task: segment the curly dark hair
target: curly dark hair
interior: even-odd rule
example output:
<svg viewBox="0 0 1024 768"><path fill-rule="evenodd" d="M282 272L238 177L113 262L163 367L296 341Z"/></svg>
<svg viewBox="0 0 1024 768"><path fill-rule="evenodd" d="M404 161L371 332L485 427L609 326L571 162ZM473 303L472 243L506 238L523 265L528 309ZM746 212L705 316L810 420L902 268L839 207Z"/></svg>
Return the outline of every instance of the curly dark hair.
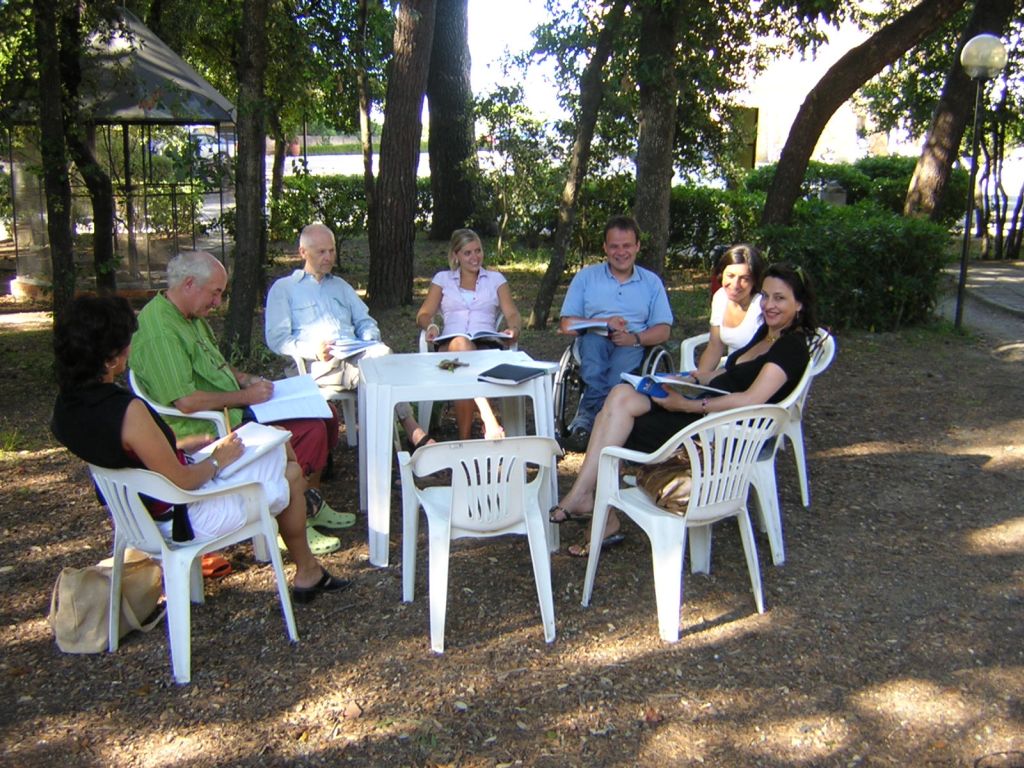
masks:
<svg viewBox="0 0 1024 768"><path fill-rule="evenodd" d="M813 284L810 277L805 270L784 262L772 263L765 272L764 278L773 277L781 280L789 286L793 293L796 300L802 304L802 308L798 313L790 330L803 333L807 338L809 344L815 337L818 326L816 298Z"/></svg>
<svg viewBox="0 0 1024 768"><path fill-rule="evenodd" d="M127 347L138 325L135 314L125 297L83 295L73 299L55 324L53 342L55 359L54 367L59 389L63 392L70 391L84 384L97 381L103 376L106 363Z"/></svg>

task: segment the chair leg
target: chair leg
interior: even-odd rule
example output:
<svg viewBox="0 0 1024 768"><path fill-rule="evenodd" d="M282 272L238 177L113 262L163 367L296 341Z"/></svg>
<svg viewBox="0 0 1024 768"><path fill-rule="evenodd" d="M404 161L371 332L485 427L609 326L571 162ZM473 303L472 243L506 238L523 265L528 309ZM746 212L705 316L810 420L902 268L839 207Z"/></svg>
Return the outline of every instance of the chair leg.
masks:
<svg viewBox="0 0 1024 768"><path fill-rule="evenodd" d="M584 608L589 606L591 598L603 541L603 534L607 521L609 506L605 499L597 499L595 504L590 531L589 552L583 593L581 604Z"/></svg>
<svg viewBox="0 0 1024 768"><path fill-rule="evenodd" d="M197 604L201 604L205 603L204 584L201 563L201 558L197 557L192 561L189 571L189 596L192 603Z"/></svg>
<svg viewBox="0 0 1024 768"><path fill-rule="evenodd" d="M290 594L280 549L276 545L277 524L275 520L264 521L264 538L268 541L275 541L275 546L269 548L269 556L275 573L275 577L287 631L290 642L294 643L298 642L298 637ZM255 541L262 537L255 537Z"/></svg>
<svg viewBox="0 0 1024 768"><path fill-rule="evenodd" d="M544 632L545 642L552 643L556 636L551 576L550 556L545 535L546 521L540 516L539 507L527 513L525 519L527 534Z"/></svg>
<svg viewBox="0 0 1024 768"><path fill-rule="evenodd" d="M433 406L433 401L419 401L417 410L418 416L418 421L421 427L427 432L429 432Z"/></svg>
<svg viewBox="0 0 1024 768"><path fill-rule="evenodd" d="M414 601L416 571L416 553L418 533L419 513L419 505L415 498L408 501L403 500L402 577L402 602L410 602ZM431 563L433 557L431 553Z"/></svg>
<svg viewBox="0 0 1024 768"><path fill-rule="evenodd" d="M429 561L428 565L429 577L429 604L431 649L438 653L444 653L444 642L450 549L451 545L449 524L445 521L434 521L428 516Z"/></svg>
<svg viewBox="0 0 1024 768"><path fill-rule="evenodd" d="M688 527L691 567L691 573L710 573L710 567L712 536L712 524Z"/></svg>
<svg viewBox="0 0 1024 768"><path fill-rule="evenodd" d="M753 529L748 512L744 509L737 517L753 593L758 613L764 613L763 589Z"/></svg>
<svg viewBox="0 0 1024 768"><path fill-rule="evenodd" d="M119 646L119 633L121 596L124 554L126 547L125 539L118 537L115 530L115 537L113 557L113 565L111 571L108 622L108 652L115 652Z"/></svg>
<svg viewBox="0 0 1024 768"><path fill-rule="evenodd" d="M810 497L808 473L806 462L805 447L802 432L802 426L800 422L795 422L786 433L792 445L794 458L801 490L802 505L806 508L810 508Z"/></svg>
<svg viewBox="0 0 1024 768"><path fill-rule="evenodd" d="M167 627L173 675L176 682L180 684L190 683L191 674L190 643L190 620L189 573L192 564L186 558L167 558L163 563L164 587L167 611Z"/></svg>
<svg viewBox="0 0 1024 768"><path fill-rule="evenodd" d="M357 420L354 399L347 397L341 401L342 414L346 429L346 439L349 447L356 447L358 444L358 435Z"/></svg>
<svg viewBox="0 0 1024 768"><path fill-rule="evenodd" d="M684 553L687 531L685 525L679 525L680 535L658 535L650 537L652 556L652 562L660 638L668 642L678 642L684 577L683 568ZM668 533L662 529L659 534Z"/></svg>
<svg viewBox="0 0 1024 768"><path fill-rule="evenodd" d="M755 464L753 473L751 486L770 545L774 565L779 566L783 565L785 561L785 553L780 506L778 498L774 458L770 461L760 461Z"/></svg>

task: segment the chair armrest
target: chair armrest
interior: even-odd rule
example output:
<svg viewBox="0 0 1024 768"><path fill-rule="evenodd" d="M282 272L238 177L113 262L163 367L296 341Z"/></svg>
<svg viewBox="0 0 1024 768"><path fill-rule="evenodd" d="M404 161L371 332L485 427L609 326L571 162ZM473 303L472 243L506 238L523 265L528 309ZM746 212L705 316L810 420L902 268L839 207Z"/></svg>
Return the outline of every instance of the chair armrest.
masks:
<svg viewBox="0 0 1024 768"><path fill-rule="evenodd" d="M296 367L298 375L305 375L308 373L307 366L307 361L299 355L293 354L290 356Z"/></svg>
<svg viewBox="0 0 1024 768"><path fill-rule="evenodd" d="M710 333L703 333L685 339L681 342L680 351L679 369L682 371L696 370L698 361L697 354L697 350L700 346L705 345L709 342L710 337Z"/></svg>

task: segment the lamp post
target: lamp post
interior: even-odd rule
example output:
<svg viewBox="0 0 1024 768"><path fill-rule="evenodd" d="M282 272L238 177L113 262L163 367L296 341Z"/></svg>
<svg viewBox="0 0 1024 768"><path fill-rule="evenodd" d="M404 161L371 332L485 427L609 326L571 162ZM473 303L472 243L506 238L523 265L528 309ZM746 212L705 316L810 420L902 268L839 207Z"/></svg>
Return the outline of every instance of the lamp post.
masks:
<svg viewBox="0 0 1024 768"><path fill-rule="evenodd" d="M967 197L962 250L956 302L954 326L957 330L961 328L968 262L971 226L971 216L973 211L979 146L979 130L983 82L998 74L1007 63L1007 55L1005 47L1000 38L990 34L981 34L970 39L961 51L960 60L965 71L976 83L970 175Z"/></svg>

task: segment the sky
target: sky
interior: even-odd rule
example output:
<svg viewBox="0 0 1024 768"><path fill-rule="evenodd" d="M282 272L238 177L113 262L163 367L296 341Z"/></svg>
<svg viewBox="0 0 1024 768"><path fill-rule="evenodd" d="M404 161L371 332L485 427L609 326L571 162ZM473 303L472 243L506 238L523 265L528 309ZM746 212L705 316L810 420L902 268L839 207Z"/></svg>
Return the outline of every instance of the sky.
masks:
<svg viewBox="0 0 1024 768"><path fill-rule="evenodd" d="M469 47L472 59L472 84L474 95L483 95L502 79L500 61L505 52L519 53L533 44L532 30L547 18L543 0L468 0ZM543 68L534 66L524 84L526 101L537 117L550 118L560 114L554 89L544 78Z"/></svg>

